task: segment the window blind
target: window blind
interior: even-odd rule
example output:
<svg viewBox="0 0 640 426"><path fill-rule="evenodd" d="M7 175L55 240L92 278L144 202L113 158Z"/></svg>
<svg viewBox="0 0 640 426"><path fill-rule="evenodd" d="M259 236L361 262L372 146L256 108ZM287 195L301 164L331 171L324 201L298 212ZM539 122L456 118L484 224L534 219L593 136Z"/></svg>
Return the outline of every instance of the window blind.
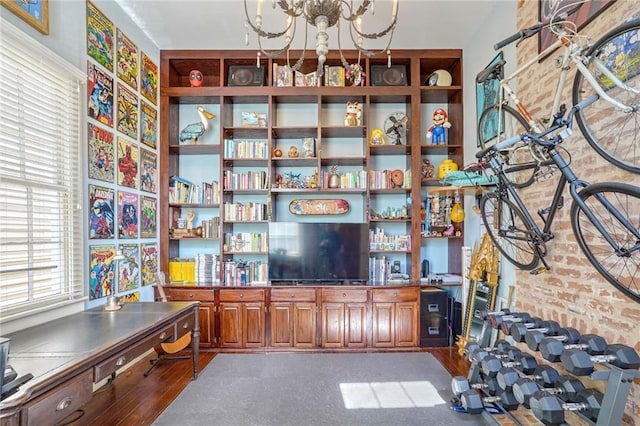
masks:
<svg viewBox="0 0 640 426"><path fill-rule="evenodd" d="M83 92L81 88L87 76L60 58L44 46L0 17L0 310L2 319L50 308L83 297L83 225L81 180L82 169L80 160L83 118L81 111Z"/></svg>

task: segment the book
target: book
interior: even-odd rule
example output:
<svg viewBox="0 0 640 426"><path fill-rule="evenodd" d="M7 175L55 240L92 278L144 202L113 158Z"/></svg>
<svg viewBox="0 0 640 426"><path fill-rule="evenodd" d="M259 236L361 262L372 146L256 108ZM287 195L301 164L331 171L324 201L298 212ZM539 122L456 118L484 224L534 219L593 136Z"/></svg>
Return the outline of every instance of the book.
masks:
<svg viewBox="0 0 640 426"><path fill-rule="evenodd" d="M156 198L142 195L140 197L140 238L156 238L157 232L157 202Z"/></svg>
<svg viewBox="0 0 640 426"><path fill-rule="evenodd" d="M134 239L138 238L138 194L124 191L118 191L118 238L123 239Z"/></svg>
<svg viewBox="0 0 640 426"><path fill-rule="evenodd" d="M287 65L280 65L274 62L273 67L273 87L290 87L294 85L293 70Z"/></svg>
<svg viewBox="0 0 640 426"><path fill-rule="evenodd" d="M88 178L113 183L115 178L114 137L114 133L110 131L88 122Z"/></svg>
<svg viewBox="0 0 640 426"><path fill-rule="evenodd" d="M114 202L115 196L114 189L95 185L89 185L89 239L110 239L115 237L115 225Z"/></svg>
<svg viewBox="0 0 640 426"><path fill-rule="evenodd" d="M326 70L326 85L330 87L345 87L345 69L341 66L329 66Z"/></svg>
<svg viewBox="0 0 640 426"><path fill-rule="evenodd" d="M123 254L124 258L118 262L118 280L117 284L118 288L118 292L122 292L132 290L139 287L140 269L139 264L140 266L139 244L121 244L117 247Z"/></svg>
<svg viewBox="0 0 640 426"><path fill-rule="evenodd" d="M98 299L115 293L114 282L114 273L112 267L113 258L116 253L115 244L104 244L102 245L91 245L89 248L89 271L90 275L89 286L89 296L90 300Z"/></svg>

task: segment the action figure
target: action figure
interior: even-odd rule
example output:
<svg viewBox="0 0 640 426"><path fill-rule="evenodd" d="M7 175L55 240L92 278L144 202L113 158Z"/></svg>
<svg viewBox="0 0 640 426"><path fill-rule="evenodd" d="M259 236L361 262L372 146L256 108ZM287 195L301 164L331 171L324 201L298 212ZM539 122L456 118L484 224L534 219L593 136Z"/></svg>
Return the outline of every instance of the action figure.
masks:
<svg viewBox="0 0 640 426"><path fill-rule="evenodd" d="M433 117L433 125L428 130L426 135L428 139L431 139L432 144L439 144L441 143L446 144L446 139L445 128L450 128L451 124L448 120L448 116L446 110L439 108L434 111Z"/></svg>

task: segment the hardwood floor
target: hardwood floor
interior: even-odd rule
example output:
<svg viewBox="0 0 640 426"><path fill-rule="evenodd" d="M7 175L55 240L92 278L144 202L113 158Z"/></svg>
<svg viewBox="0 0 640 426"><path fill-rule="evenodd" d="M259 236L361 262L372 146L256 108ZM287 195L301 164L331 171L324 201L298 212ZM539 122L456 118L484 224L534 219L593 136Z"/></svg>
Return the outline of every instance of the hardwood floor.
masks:
<svg viewBox="0 0 640 426"><path fill-rule="evenodd" d="M95 392L92 400L79 411L67 419L66 425L78 426L83 425L100 425L104 426L115 425L150 425L155 419L187 385L192 377L192 365L190 359L172 360L163 360L148 377L144 378L143 374L149 368L149 361L156 355L148 357L134 365L123 373L117 376L113 382L102 387ZM425 348L420 350L432 353L442 364L452 376L459 375L467 376L469 363L458 355L458 347L448 347L446 348ZM216 356L215 352L200 351L199 365L200 371Z"/></svg>

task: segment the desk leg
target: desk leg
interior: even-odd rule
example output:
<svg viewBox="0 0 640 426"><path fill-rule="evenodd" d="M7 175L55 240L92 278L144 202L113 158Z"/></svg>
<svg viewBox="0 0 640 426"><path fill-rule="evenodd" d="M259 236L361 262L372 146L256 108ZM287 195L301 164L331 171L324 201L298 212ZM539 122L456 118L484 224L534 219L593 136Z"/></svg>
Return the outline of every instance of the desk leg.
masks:
<svg viewBox="0 0 640 426"><path fill-rule="evenodd" d="M195 316L194 327L192 331L192 337L191 342L193 367L194 375L192 380L197 380L199 372L199 345L200 341L199 318L199 309L196 305L194 313Z"/></svg>

